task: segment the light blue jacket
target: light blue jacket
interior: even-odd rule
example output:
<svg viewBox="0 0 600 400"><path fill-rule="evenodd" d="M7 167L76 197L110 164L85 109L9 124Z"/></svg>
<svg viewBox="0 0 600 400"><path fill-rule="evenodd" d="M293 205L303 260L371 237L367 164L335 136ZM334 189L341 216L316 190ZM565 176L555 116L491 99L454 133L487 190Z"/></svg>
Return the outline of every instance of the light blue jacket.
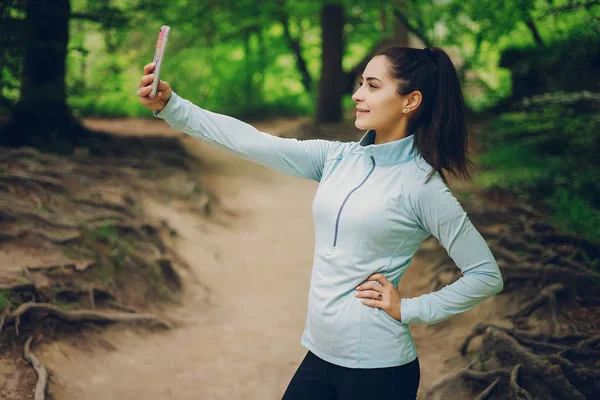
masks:
<svg viewBox="0 0 600 400"><path fill-rule="evenodd" d="M503 280L495 259L483 238L474 227L459 203L437 173L429 183L423 184L432 168L414 147L414 136L382 144L374 144L375 131L367 131L359 142L347 142L282 138L264 133L237 119L203 109L173 93L167 105L154 115L165 120L172 127L193 137L232 151L245 158L284 173L320 182L312 206L315 229L315 248L305 328L300 343L321 358L331 363L350 368L376 368L402 365L417 358L417 352L408 324L434 324L469 309L503 289ZM431 235L437 238L463 273L461 278L437 291L412 298L401 298L401 321L396 320L382 310L364 305L355 295L355 288L373 273L380 272L396 287L422 241Z"/></svg>

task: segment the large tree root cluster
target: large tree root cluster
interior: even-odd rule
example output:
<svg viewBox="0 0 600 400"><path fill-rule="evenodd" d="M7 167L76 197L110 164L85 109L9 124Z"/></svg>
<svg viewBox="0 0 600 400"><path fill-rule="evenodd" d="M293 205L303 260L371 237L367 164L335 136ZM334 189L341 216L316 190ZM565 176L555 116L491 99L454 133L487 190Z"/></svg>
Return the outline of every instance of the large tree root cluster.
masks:
<svg viewBox="0 0 600 400"><path fill-rule="evenodd" d="M469 209L470 201L463 201L465 207L478 229L486 239L502 270L505 286L503 294L516 297L521 304L513 310L508 311L505 317L513 323L514 328L510 329L492 325L479 324L465 340L459 351L467 360L467 367L436 382L427 392L426 399L474 398L479 399L597 399L600 391L600 275L598 271L600 245L578 235L561 233L545 222L543 217L527 208L515 205L495 210L487 210L485 203ZM446 253L440 253L440 259L432 265L436 279L431 285L430 290L436 290L458 279L461 273ZM482 339L477 349L469 353L469 345L476 336Z"/></svg>
<svg viewBox="0 0 600 400"><path fill-rule="evenodd" d="M28 252L32 249L42 249L43 255L55 255L56 262L0 266L0 337L14 338L42 331L46 320L52 320L54 325L64 321L71 323L95 322L142 323L153 327L170 328L171 322L141 310L158 301L177 301L182 284L181 272L191 273L169 244L176 233L165 221L151 221L143 212L141 196L151 193L153 197L182 200L200 205L194 208L208 216L217 199L186 169L197 168L178 146L163 143L151 151L140 151L142 141L131 151L139 156L119 156L124 149L115 142L114 147L103 152L101 144L96 147L93 155L79 152L71 156L58 156L39 152L33 148L0 149L0 249L4 246L12 252ZM25 344L25 359L31 362L39 377L34 399L43 399L48 374L30 350L31 336Z"/></svg>
<svg viewBox="0 0 600 400"><path fill-rule="evenodd" d="M467 337L460 350L462 355L466 355L469 344L473 338L482 335L483 360L489 361L493 356L495 363L489 362L493 367L482 371L474 369L474 364L482 367L486 364L478 360L456 374L446 377L435 383L429 391L428 398L433 398L433 394L454 383L466 380L475 380L487 387L478 395L477 399L487 399L495 393L499 398L536 399L591 399L600 392L600 371L597 366L600 359L600 350L594 349L600 342L600 335L575 335L557 336L535 335L495 326L479 324L473 331L471 335Z"/></svg>

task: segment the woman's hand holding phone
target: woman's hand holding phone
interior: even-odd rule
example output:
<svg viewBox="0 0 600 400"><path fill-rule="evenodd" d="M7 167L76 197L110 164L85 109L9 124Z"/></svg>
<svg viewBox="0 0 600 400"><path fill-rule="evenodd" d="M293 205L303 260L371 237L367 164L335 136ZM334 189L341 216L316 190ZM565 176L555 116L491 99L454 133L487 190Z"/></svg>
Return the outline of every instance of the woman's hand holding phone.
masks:
<svg viewBox="0 0 600 400"><path fill-rule="evenodd" d="M162 110L168 102L171 97L172 92L169 83L165 81L159 80L157 95L153 98L148 97L152 91L152 85L154 78L155 63L149 63L144 68L144 74L139 84L139 89L137 93L140 98L140 103L151 110L156 111Z"/></svg>

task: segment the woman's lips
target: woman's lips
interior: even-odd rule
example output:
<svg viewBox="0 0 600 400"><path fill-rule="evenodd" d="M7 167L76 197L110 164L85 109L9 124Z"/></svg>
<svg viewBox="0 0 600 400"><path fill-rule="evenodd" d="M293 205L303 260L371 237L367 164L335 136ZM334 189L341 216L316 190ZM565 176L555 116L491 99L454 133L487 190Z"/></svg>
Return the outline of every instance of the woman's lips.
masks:
<svg viewBox="0 0 600 400"><path fill-rule="evenodd" d="M363 115L369 113L369 111L363 110L357 110L356 114L359 115Z"/></svg>

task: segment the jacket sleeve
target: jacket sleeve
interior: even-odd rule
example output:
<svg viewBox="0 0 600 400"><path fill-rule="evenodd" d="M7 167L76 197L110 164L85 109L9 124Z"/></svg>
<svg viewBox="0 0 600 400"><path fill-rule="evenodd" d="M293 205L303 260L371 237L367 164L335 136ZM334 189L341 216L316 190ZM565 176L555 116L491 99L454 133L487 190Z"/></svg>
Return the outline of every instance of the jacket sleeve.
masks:
<svg viewBox="0 0 600 400"><path fill-rule="evenodd" d="M503 289L503 279L497 263L486 242L473 225L458 201L437 174L426 184L421 184L407 195L408 206L412 209L420 226L437 238L464 275L453 283L433 292L413 298L401 298L401 321L406 324L420 323L434 324L471 308Z"/></svg>
<svg viewBox="0 0 600 400"><path fill-rule="evenodd" d="M301 140L290 138L282 138L265 133L244 122L229 116L209 111L201 108L173 92L170 100L162 110L153 112L154 116L163 119L173 128L195 138L211 143L216 146L231 151L244 158L281 172L303 178L320 181L325 161L330 147L334 146L337 142L319 139Z"/></svg>

